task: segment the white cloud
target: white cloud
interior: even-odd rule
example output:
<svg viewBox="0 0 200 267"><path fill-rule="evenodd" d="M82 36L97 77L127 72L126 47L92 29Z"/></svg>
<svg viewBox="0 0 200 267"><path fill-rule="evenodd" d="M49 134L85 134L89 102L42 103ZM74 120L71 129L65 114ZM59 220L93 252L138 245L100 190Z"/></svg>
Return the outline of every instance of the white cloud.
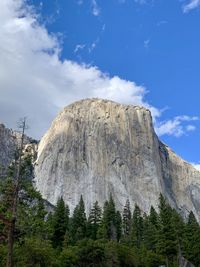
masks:
<svg viewBox="0 0 200 267"><path fill-rule="evenodd" d="M186 13L187 13L192 10L199 7L200 5L200 0L190 0L190 2L189 3L184 5L183 8L183 12Z"/></svg>
<svg viewBox="0 0 200 267"><path fill-rule="evenodd" d="M150 43L150 39L148 39L144 41L144 48L147 49L149 48Z"/></svg>
<svg viewBox="0 0 200 267"><path fill-rule="evenodd" d="M193 125L187 125L186 128L187 131L192 131L196 130L196 127Z"/></svg>
<svg viewBox="0 0 200 267"><path fill-rule="evenodd" d="M92 10L92 14L95 16L99 16L100 14L100 9L98 5L96 0L91 0Z"/></svg>
<svg viewBox="0 0 200 267"><path fill-rule="evenodd" d="M105 31L106 25L107 24L103 24L102 26L101 33L103 33Z"/></svg>
<svg viewBox="0 0 200 267"><path fill-rule="evenodd" d="M169 23L168 22L167 20L160 20L162 21L158 21L157 24L158 27Z"/></svg>
<svg viewBox="0 0 200 267"><path fill-rule="evenodd" d="M94 50L99 42L99 38L98 38L89 46L88 51L90 53Z"/></svg>
<svg viewBox="0 0 200 267"><path fill-rule="evenodd" d="M84 49L86 45L84 44L77 44L74 50L75 55L78 51L79 51Z"/></svg>
<svg viewBox="0 0 200 267"><path fill-rule="evenodd" d="M199 171L200 171L200 164L190 163Z"/></svg>
<svg viewBox="0 0 200 267"><path fill-rule="evenodd" d="M145 101L146 87L138 85L132 81L128 81L116 76L112 77L108 74L104 73L96 67L77 63L66 59L61 61L60 57L61 49L60 44L56 36L49 34L44 26L38 22L38 15L34 13L34 10L25 4L25 0L0 0L0 67L0 120L10 127L15 128L16 123L20 117L28 116L30 128L28 134L36 138L40 137L48 128L52 120L60 109L72 102L83 98L94 97L98 97L110 99L121 103L141 105L150 109L155 122L162 112ZM177 129L180 134L184 131L191 130L191 125L188 129L181 126L181 122L187 120L176 117L175 119L166 123L161 123L157 126L157 130L160 135L167 134L172 134L177 135L177 131L172 129ZM76 47L76 52L82 47Z"/></svg>
<svg viewBox="0 0 200 267"><path fill-rule="evenodd" d="M134 0L135 3L138 4L142 5L147 4L153 4L155 0Z"/></svg>
<svg viewBox="0 0 200 267"><path fill-rule="evenodd" d="M78 5L82 5L83 4L83 0L78 0L77 3Z"/></svg>
<svg viewBox="0 0 200 267"><path fill-rule="evenodd" d="M190 131L195 130L195 126L190 124L188 125L186 124L185 126L185 123L198 120L198 117L192 117L184 115L182 116L177 116L174 118L170 120L165 121L158 123L156 123L155 130L158 135L159 136L168 135L172 135L176 137L179 137L183 135L187 132Z"/></svg>
<svg viewBox="0 0 200 267"><path fill-rule="evenodd" d="M61 51L58 39L54 36L49 34L44 26L38 23L37 17L31 9L26 6L24 0L0 0L0 40L0 86L0 109L1 119L10 127L14 127L19 117L28 116L31 128L29 133L35 137L40 137L48 127L50 123L60 109L70 103L81 98L94 97L101 97L124 103L144 105L152 110L154 116L159 116L159 110L145 102L144 97L147 90L142 86L138 86L134 82L123 80L116 76L111 77L107 74L101 72L97 67L81 64L68 60L61 61L59 55Z"/></svg>

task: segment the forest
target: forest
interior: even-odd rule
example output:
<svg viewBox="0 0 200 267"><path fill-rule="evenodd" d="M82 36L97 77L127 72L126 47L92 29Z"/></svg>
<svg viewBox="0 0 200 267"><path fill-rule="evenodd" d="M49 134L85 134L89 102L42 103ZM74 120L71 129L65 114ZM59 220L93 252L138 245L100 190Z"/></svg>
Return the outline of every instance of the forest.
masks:
<svg viewBox="0 0 200 267"><path fill-rule="evenodd" d="M57 205L53 207L48 204L35 189L32 182L29 178L31 166L31 159L28 157L23 160L20 179L17 209L16 223L14 231L13 266L20 267L65 267L69 266L86 267L101 267L105 266L112 267L154 267L159 266L174 267L178 267L180 259L185 258L197 267L200 266L200 227L193 213L189 213L188 218L184 220L168 203L166 199L161 195L159 197L159 203L158 207L151 207L148 214L141 211L139 206L131 207L128 198L125 204L122 212L117 211L111 194L108 201L105 202L102 209L97 201L93 204L88 217L86 215L83 198L81 195L80 200L72 214L64 202L62 197L57 201ZM12 215L13 197L13 168L11 167L6 177L0 180L0 214L9 221ZM6 267L8 249L8 237L9 225L5 220L0 222L0 266Z"/></svg>

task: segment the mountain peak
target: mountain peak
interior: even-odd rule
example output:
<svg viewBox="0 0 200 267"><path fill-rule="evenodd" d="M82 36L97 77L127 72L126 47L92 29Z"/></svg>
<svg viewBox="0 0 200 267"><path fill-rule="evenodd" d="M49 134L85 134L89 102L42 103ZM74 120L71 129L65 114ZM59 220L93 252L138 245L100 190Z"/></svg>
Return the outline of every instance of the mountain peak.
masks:
<svg viewBox="0 0 200 267"><path fill-rule="evenodd" d="M143 211L148 212L151 206L158 206L158 194L162 193L173 207L182 212L185 217L190 209L199 219L200 201L200 174L191 165L187 164L167 147L160 142L154 131L150 111L145 108L136 106L119 104L109 100L95 98L78 101L68 106L56 117L51 126L39 144L37 161L35 169L35 181L37 187L44 197L54 205L61 195L72 211L77 204L81 195L83 195L87 213L96 200L102 205L111 193L118 209L122 209L128 198L132 206L137 203Z"/></svg>

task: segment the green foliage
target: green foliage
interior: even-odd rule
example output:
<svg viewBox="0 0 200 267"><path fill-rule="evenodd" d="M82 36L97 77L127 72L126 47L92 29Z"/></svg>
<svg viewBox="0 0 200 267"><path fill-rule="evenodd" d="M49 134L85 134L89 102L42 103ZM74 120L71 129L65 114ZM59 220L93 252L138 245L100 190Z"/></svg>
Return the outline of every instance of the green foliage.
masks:
<svg viewBox="0 0 200 267"><path fill-rule="evenodd" d="M174 261L174 260L177 256L178 250L178 242L176 232L174 225L173 215L174 215L172 208L170 206L162 195L160 195L159 214L158 235L157 251L164 257L166 258L166 264L167 266Z"/></svg>
<svg viewBox="0 0 200 267"><path fill-rule="evenodd" d="M129 238L131 231L131 219L132 219L131 215L130 204L129 200L127 200L125 206L124 205L123 216L123 235L124 239L129 239Z"/></svg>
<svg viewBox="0 0 200 267"><path fill-rule="evenodd" d="M132 221L131 234L131 238L132 244L138 248L140 248L141 245L143 240L143 217L141 215L141 211L138 205L135 205L135 208L133 214Z"/></svg>
<svg viewBox="0 0 200 267"><path fill-rule="evenodd" d="M37 236L45 238L45 234L46 230L45 222L44 220L47 213L45 210L44 203L43 199L42 199L40 194L34 189L31 182L29 181L25 181L27 182L23 184L23 190L21 190L20 195L19 202L18 200L17 220L16 229L17 227L19 237L21 240L24 236L25 237Z"/></svg>
<svg viewBox="0 0 200 267"><path fill-rule="evenodd" d="M86 215L85 210L84 202L82 196L83 195L81 195L79 203L74 210L72 219L71 232L73 241L75 242L82 239L86 237L87 223Z"/></svg>
<svg viewBox="0 0 200 267"><path fill-rule="evenodd" d="M144 216L143 225L143 229L144 245L146 248L147 249L155 252L156 251L156 247L158 239L158 215L157 213L153 207L151 207L150 211L150 215L148 216Z"/></svg>
<svg viewBox="0 0 200 267"><path fill-rule="evenodd" d="M60 267L76 267L78 263L79 258L78 255L78 246L71 246L73 247L68 247L63 249L63 250L59 256L58 258L59 266Z"/></svg>
<svg viewBox="0 0 200 267"><path fill-rule="evenodd" d="M116 218L116 213L115 204L111 195L109 201L106 201L104 206L102 222L101 228L102 227L104 233L104 237L109 240L117 240L119 233L116 232L119 230L119 216L118 218L118 222Z"/></svg>
<svg viewBox="0 0 200 267"><path fill-rule="evenodd" d="M187 223L186 223L184 231L184 256L188 259L196 265L194 266L200 266L200 227L196 220L195 216L194 216L193 212L190 212Z"/></svg>
<svg viewBox="0 0 200 267"><path fill-rule="evenodd" d="M139 251L140 257L140 261L142 266L149 267L162 266L164 265L165 267L165 258L159 254L158 254L155 252L151 250L149 250L144 247Z"/></svg>
<svg viewBox="0 0 200 267"><path fill-rule="evenodd" d="M101 209L97 201L96 201L93 206L90 212L88 219L88 233L89 237L95 240L96 240L98 231L100 226L101 220Z"/></svg>
<svg viewBox="0 0 200 267"><path fill-rule="evenodd" d="M122 219L121 215L119 211L117 211L115 216L116 220L115 218L116 231L117 241L119 242L121 238L122 232Z"/></svg>
<svg viewBox="0 0 200 267"><path fill-rule="evenodd" d="M15 233L14 262L14 267L91 267L157 267L161 265L165 265L169 267L173 267L177 266L177 260L178 256L182 255L193 263L196 267L200 266L200 227L192 211L189 215L187 222L184 222L181 216L173 209L169 205L164 197L160 195L159 213L152 206L149 214L143 214L136 204L131 217L131 209L129 201L127 200L121 218L121 213L116 210L112 196L104 203L103 215L98 202L94 202L87 221L83 199L81 195L79 203L75 208L72 217L69 217L69 208L65 204L62 198L58 199L55 210L48 214L45 208L45 203L40 194L34 188L30 180L25 178L31 174L26 171L25 166L30 164L30 159L28 159L23 167L23 177L20 184L16 229ZM11 176L6 179L2 180L0 184L0 211L6 218L10 219L10 211L12 204L13 184ZM0 267L6 266L6 257L7 251L6 240L0 240ZM5 223L0 222L0 236L6 236L7 230ZM12 167L9 174L12 175Z"/></svg>
<svg viewBox="0 0 200 267"><path fill-rule="evenodd" d="M136 249L135 248L124 245L118 243L117 246L118 257L120 265L120 266L127 267L135 267L139 265L140 260Z"/></svg>
<svg viewBox="0 0 200 267"><path fill-rule="evenodd" d="M117 243L114 241L110 241L106 243L105 248L105 266L108 267L120 267L120 263L117 247Z"/></svg>
<svg viewBox="0 0 200 267"><path fill-rule="evenodd" d="M7 246L3 244L0 244L0 267L5 267L6 265L6 260L7 250Z"/></svg>
<svg viewBox="0 0 200 267"><path fill-rule="evenodd" d="M94 266L99 267L103 266L104 262L104 247L101 242L97 241L95 241L88 239L87 239L80 241L78 244L79 249L78 254L79 259L78 262L78 266L83 267L90 267Z"/></svg>
<svg viewBox="0 0 200 267"><path fill-rule="evenodd" d="M67 205L66 207L63 198L61 197L62 198L58 199L53 216L52 221L52 243L54 248L61 248L65 237L66 231L68 230L69 218L69 209Z"/></svg>
<svg viewBox="0 0 200 267"><path fill-rule="evenodd" d="M56 254L50 242L46 240L42 240L38 238L26 238L24 241L23 245L17 245L15 248L15 256L14 254L15 260L15 266L18 267L52 267L57 266L56 261Z"/></svg>

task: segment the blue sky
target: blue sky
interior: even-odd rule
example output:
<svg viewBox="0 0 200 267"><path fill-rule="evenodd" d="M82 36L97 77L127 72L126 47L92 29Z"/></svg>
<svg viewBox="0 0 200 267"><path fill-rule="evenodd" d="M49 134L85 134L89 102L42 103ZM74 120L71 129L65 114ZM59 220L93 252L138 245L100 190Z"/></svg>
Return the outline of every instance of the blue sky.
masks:
<svg viewBox="0 0 200 267"><path fill-rule="evenodd" d="M122 103L143 105L151 109L155 123L156 130L162 141L169 145L175 152L190 162L200 164L199 142L200 138L200 107L199 103L200 95L200 33L199 29L200 21L200 0L194 0L95 0L31 0L27 1L19 0L3 0L0 4L0 21L3 26L0 32L4 41L0 46L1 50L0 65L4 73L0 77L0 108L1 120L10 127L14 127L15 122L19 116L28 115L32 129L29 133L38 138L43 135L52 120L60 109L71 102L84 97L105 97Z"/></svg>

